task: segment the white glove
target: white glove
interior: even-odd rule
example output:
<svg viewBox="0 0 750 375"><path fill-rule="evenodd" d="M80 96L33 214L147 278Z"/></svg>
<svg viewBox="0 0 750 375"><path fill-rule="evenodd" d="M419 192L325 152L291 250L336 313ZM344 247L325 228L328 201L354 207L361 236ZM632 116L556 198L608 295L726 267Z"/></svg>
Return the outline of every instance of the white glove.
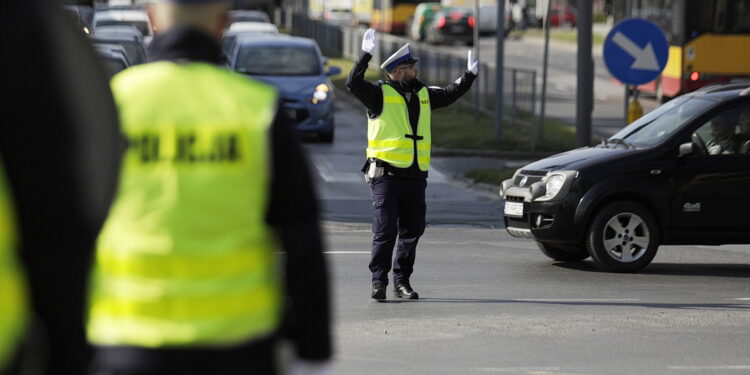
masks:
<svg viewBox="0 0 750 375"><path fill-rule="evenodd" d="M472 59L472 54L471 50L468 51L467 66L467 70L471 72L472 74L477 75L478 69L478 61Z"/></svg>
<svg viewBox="0 0 750 375"><path fill-rule="evenodd" d="M365 33L363 37L362 46L362 50L368 54L372 55L375 48L376 42L376 31L370 27Z"/></svg>
<svg viewBox="0 0 750 375"><path fill-rule="evenodd" d="M330 361L316 362L309 361L303 360L297 358L292 361L288 369L288 375L333 375L333 370L332 365Z"/></svg>

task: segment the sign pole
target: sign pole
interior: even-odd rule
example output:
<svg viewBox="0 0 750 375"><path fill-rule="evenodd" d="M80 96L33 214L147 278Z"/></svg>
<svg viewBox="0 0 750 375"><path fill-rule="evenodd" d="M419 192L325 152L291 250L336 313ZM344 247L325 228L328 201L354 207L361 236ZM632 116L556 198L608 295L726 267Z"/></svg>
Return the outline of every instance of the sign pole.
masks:
<svg viewBox="0 0 750 375"><path fill-rule="evenodd" d="M473 38L474 60L479 61L481 66L479 42L479 28L480 6L480 0L475 0L474 22ZM479 122L480 105L480 101L481 95L480 88L481 86L479 82L485 78L478 75L475 80L474 84L474 103L475 123Z"/></svg>
<svg viewBox="0 0 750 375"><path fill-rule="evenodd" d="M547 5L544 18L544 41L543 64L541 99L540 115L537 138L541 144L543 140L546 105L546 95L547 83L549 47L550 27L551 5L552 0L547 0Z"/></svg>
<svg viewBox="0 0 750 375"><path fill-rule="evenodd" d="M630 90L627 83L625 83L624 96L624 105L623 118L626 127L628 124L628 116L629 100ZM628 19L632 17L632 0L625 0L625 8L624 13L625 15L624 19Z"/></svg>
<svg viewBox="0 0 750 375"><path fill-rule="evenodd" d="M577 61L577 84L576 117L577 126L576 135L576 147L582 147L589 146L591 142L592 125L593 91L592 78L593 80L592 41L592 16L593 8L591 0L577 0L577 12L578 18L577 22L578 36Z"/></svg>
<svg viewBox="0 0 750 375"><path fill-rule="evenodd" d="M496 48L495 71L495 138L498 142L502 140L503 99L504 91L503 87L504 57L505 20L504 14L505 12L505 1L502 0L498 2L497 10L498 8L498 18L496 34Z"/></svg>

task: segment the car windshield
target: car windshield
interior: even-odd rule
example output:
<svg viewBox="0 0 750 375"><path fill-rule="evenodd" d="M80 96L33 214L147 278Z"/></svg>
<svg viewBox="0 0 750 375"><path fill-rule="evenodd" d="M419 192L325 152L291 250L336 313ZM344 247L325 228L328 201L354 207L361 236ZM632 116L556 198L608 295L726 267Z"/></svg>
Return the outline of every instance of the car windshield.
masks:
<svg viewBox="0 0 750 375"><path fill-rule="evenodd" d="M627 144L638 148L649 148L659 144L669 135L707 108L713 104L713 102L692 96L684 96L672 100L627 126L611 137L610 140L621 140L627 142Z"/></svg>
<svg viewBox="0 0 750 375"><path fill-rule="evenodd" d="M112 26L131 25L136 27L140 31L142 35L151 35L151 31L147 21L118 20L101 20L97 22L96 27L105 26Z"/></svg>
<svg viewBox="0 0 750 375"><path fill-rule="evenodd" d="M321 64L319 60L318 55L312 47L284 46L243 46L238 53L235 65L237 71L248 74L257 75L293 75L297 76L310 75L317 75L321 74Z"/></svg>

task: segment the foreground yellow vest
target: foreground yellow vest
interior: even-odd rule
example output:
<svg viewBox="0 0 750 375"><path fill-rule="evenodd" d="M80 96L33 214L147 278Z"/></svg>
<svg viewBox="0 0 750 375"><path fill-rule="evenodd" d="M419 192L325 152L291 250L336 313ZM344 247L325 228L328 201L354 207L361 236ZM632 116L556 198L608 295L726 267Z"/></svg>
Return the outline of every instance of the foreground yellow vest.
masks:
<svg viewBox="0 0 750 375"><path fill-rule="evenodd" d="M368 158L377 158L399 168L408 168L413 164L415 148L417 152L417 160L420 171L428 171L430 163L431 137L431 109L427 88L423 87L417 94L420 101L420 112L418 121L416 138L413 132L409 119L407 105L402 95L397 92L394 88L387 84L381 86L383 93L383 110L379 117L368 120L368 147L366 153ZM416 146L413 138L417 139Z"/></svg>
<svg viewBox="0 0 750 375"><path fill-rule="evenodd" d="M24 331L28 315L27 310L27 296L22 273L16 257L17 239L17 232L11 198L2 164L0 162L0 372L4 369L17 349Z"/></svg>
<svg viewBox="0 0 750 375"><path fill-rule="evenodd" d="M277 98L276 91L268 86L209 64L158 62L131 68L113 78L112 87L129 147L124 157L118 193L98 240L87 328L89 340L96 345L124 345L155 348L162 347L218 346L242 343L269 335L277 329L280 319L281 296L273 236L265 221L269 197L269 139Z"/></svg>

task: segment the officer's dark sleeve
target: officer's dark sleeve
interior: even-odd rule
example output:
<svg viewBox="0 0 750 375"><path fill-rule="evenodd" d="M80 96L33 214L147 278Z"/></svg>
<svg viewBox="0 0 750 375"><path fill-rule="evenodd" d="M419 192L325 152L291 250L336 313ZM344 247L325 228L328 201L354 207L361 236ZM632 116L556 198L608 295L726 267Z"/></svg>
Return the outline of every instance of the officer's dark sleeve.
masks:
<svg viewBox="0 0 750 375"><path fill-rule="evenodd" d="M84 310L90 261L94 243L115 191L123 142L118 129L116 112L103 64L86 39L52 2L40 0L3 1L0 6L0 40L7 57L0 60L0 69L3 73L2 110L0 122L0 152L11 191L19 228L20 252L30 289L34 333L29 356L44 374L82 374L88 372L89 352L84 333Z"/></svg>
<svg viewBox="0 0 750 375"><path fill-rule="evenodd" d="M372 56L368 53L363 52L359 59L355 64L350 73L346 83L348 90L366 106L370 115L375 116L379 115L382 111L383 103L382 89L377 85L364 79L367 68Z"/></svg>
<svg viewBox="0 0 750 375"><path fill-rule="evenodd" d="M270 203L267 220L278 232L283 249L286 253L285 279L288 302L286 320L283 334L294 343L299 357L308 360L327 360L331 355L331 345L329 293L327 268L323 254L323 242L319 222L316 196L306 159L292 128L292 121L286 117L283 111L278 111L271 131L272 155L272 174Z"/></svg>
<svg viewBox="0 0 750 375"><path fill-rule="evenodd" d="M447 106L453 103L468 91L476 77L477 76L467 70L459 79L459 83L454 82L442 88L430 87L428 89L430 100L432 110Z"/></svg>

